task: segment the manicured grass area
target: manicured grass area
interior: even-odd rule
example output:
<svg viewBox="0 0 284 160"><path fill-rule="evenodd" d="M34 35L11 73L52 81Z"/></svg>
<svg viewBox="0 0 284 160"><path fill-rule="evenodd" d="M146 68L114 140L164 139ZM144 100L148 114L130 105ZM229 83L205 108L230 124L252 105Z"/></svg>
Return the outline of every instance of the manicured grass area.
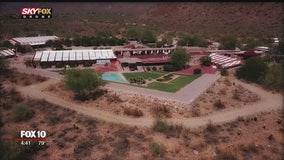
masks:
<svg viewBox="0 0 284 160"><path fill-rule="evenodd" d="M171 92L176 92L194 80L201 76L201 74L197 75L189 75L187 76L183 75L179 75L181 76L167 83L155 82L148 84L148 88L162 91Z"/></svg>
<svg viewBox="0 0 284 160"><path fill-rule="evenodd" d="M147 79L152 78L150 79L155 79L159 77L164 75L164 73L156 72L138 72L134 73L123 73L123 75L129 82L130 80L130 78L141 77L146 80Z"/></svg>

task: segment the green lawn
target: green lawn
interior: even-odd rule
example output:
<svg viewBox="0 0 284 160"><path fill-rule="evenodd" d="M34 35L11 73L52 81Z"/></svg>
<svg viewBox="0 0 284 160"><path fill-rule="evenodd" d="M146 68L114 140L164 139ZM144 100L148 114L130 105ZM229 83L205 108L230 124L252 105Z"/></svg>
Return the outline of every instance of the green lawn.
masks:
<svg viewBox="0 0 284 160"><path fill-rule="evenodd" d="M194 80L201 76L202 75L179 75L181 76L167 83L155 82L148 84L148 88L162 91L171 92L176 92Z"/></svg>
<svg viewBox="0 0 284 160"><path fill-rule="evenodd" d="M141 77L146 80L147 79L152 78L150 79L155 79L159 77L164 75L164 73L156 72L138 72L134 73L123 73L123 75L129 82L130 78Z"/></svg>

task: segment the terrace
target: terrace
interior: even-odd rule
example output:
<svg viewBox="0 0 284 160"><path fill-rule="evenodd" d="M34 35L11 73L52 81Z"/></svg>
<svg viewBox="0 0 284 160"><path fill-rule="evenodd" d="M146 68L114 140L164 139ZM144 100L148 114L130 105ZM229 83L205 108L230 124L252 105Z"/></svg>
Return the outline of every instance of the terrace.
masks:
<svg viewBox="0 0 284 160"><path fill-rule="evenodd" d="M190 83L194 80L201 76L202 75L182 75L174 73L161 72L155 71L151 71L153 72L145 72L127 73L123 73L124 77L130 82L130 84L151 89L167 92L171 92L174 93L178 91Z"/></svg>

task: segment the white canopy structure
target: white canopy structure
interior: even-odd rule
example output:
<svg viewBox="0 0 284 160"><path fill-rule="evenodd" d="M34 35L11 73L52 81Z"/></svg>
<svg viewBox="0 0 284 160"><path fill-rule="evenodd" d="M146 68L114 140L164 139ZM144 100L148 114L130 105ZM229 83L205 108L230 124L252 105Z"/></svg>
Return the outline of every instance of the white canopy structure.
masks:
<svg viewBox="0 0 284 160"><path fill-rule="evenodd" d="M241 65L241 60L238 58L233 58L217 54L218 53L213 53L208 56L211 57L211 60L213 64L215 64L219 65L223 68L228 68L237 66Z"/></svg>
<svg viewBox="0 0 284 160"><path fill-rule="evenodd" d="M38 45L45 45L48 40L55 40L60 39L56 36L40 36L36 37L19 37L13 38L9 41L14 45L17 43L20 43L20 45L29 45L33 46Z"/></svg>
<svg viewBox="0 0 284 160"><path fill-rule="evenodd" d="M7 50L1 50L0 53L0 57L10 57L15 56L15 52L14 51L10 49L5 49Z"/></svg>
<svg viewBox="0 0 284 160"><path fill-rule="evenodd" d="M33 59L34 61L43 62L61 62L76 61L80 61L99 60L105 60L116 59L116 57L114 54L113 50L109 49L105 49L103 50L67 50L47 51L37 51Z"/></svg>

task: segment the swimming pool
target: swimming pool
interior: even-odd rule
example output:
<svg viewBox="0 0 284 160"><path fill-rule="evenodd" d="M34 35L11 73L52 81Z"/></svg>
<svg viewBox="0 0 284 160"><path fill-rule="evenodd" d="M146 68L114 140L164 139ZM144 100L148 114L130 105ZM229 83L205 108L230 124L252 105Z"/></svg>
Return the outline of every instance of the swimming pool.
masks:
<svg viewBox="0 0 284 160"><path fill-rule="evenodd" d="M102 79L107 81L111 81L116 82L125 83L125 81L121 75L117 73L103 73L102 75Z"/></svg>

